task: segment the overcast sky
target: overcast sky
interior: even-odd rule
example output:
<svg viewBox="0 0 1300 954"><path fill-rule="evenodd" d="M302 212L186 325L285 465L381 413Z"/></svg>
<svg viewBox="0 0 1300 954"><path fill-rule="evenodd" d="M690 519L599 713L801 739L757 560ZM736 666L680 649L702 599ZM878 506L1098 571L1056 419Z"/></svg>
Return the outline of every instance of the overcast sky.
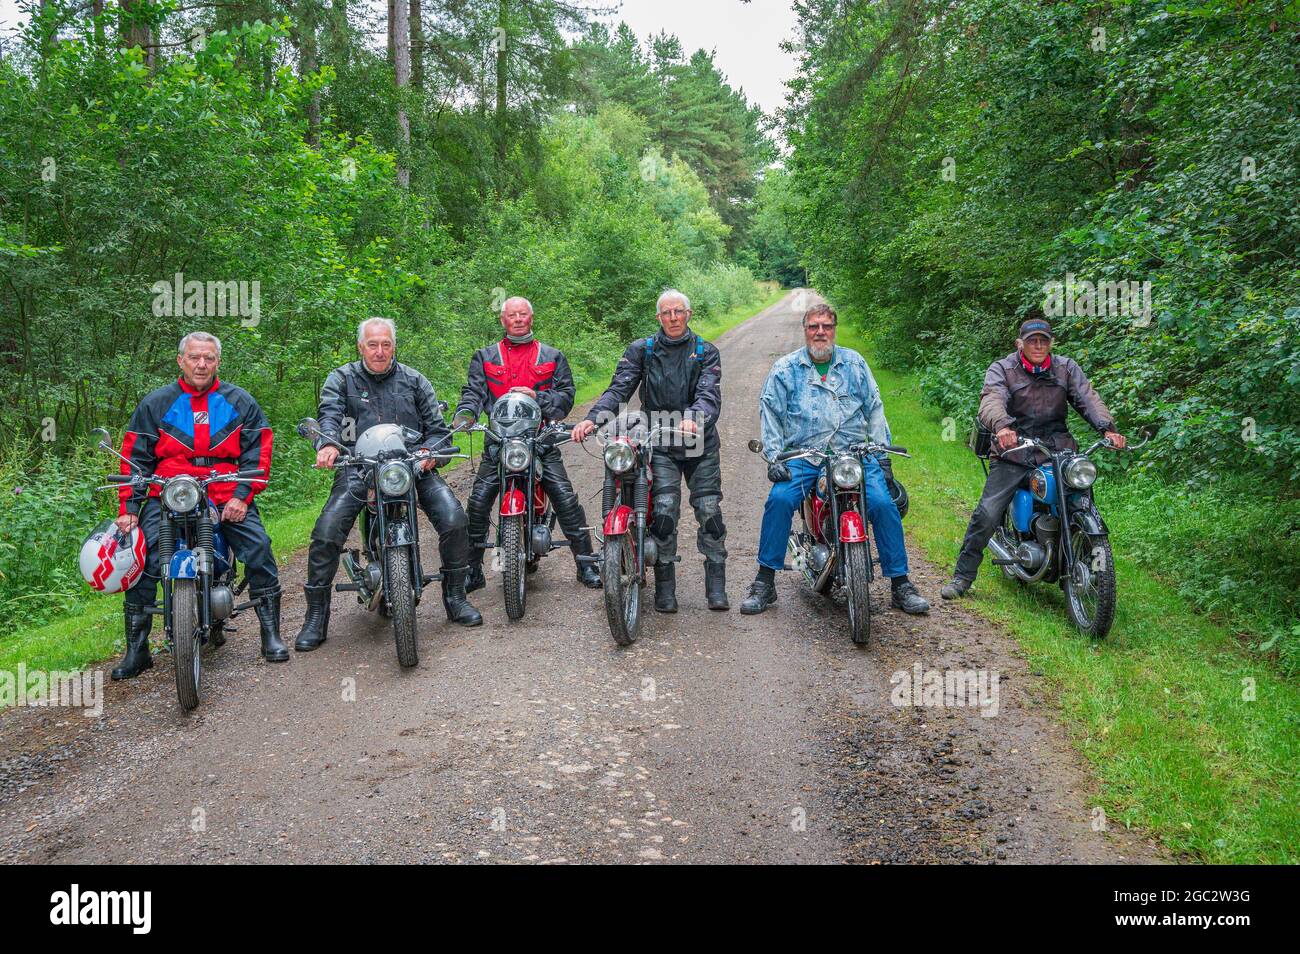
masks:
<svg viewBox="0 0 1300 954"><path fill-rule="evenodd" d="M794 72L794 58L778 49L781 41L793 38L795 19L789 0L754 0L747 4L737 0L622 0L620 12L603 18L612 24L625 20L641 40L664 29L679 36L688 54L701 47L716 51L716 63L734 87L742 88L750 100L769 112L779 109L784 101L784 83ZM0 0L0 31L7 33L21 20L17 0ZM595 6L603 0L589 0Z"/></svg>

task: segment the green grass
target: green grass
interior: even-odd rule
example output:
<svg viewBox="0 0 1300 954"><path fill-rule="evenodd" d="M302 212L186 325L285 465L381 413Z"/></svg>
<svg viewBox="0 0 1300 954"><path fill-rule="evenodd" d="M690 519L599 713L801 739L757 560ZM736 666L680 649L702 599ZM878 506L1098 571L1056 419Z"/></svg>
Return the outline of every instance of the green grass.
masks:
<svg viewBox="0 0 1300 954"><path fill-rule="evenodd" d="M76 670L121 651L123 643L122 597L94 597L63 619L44 626L18 631L0 640L0 671L14 672L21 661L30 669L69 671ZM328 483L322 482L322 490L307 503L290 511L271 511L263 515L278 558L281 563L309 542L311 530L319 513ZM705 338L712 339L780 300L784 292L772 283L762 283L762 298L758 303L736 308L711 320L698 323L694 329ZM590 369L580 377L576 403L581 404L597 396L607 385L619 355L614 353L603 367ZM159 638L161 626L155 626L155 639ZM255 622L244 622L244 627L255 626Z"/></svg>
<svg viewBox="0 0 1300 954"><path fill-rule="evenodd" d="M1008 627L1036 672L1047 679L1073 742L1093 766L1098 788L1096 799L1113 822L1136 826L1156 836L1170 850L1196 860L1219 863L1295 863L1300 860L1300 690L1266 660L1249 653L1236 631L1194 611L1189 601L1126 548L1126 520L1143 511L1107 512L1103 486L1098 498L1111 530L1119 582L1119 609L1109 639L1097 644L1080 635L1066 620L1061 591L1052 585L1023 588L1006 580L986 561L967 605L980 615ZM910 449L914 459L895 462L896 473L907 486L912 506L906 524L912 544L939 567L952 568L971 510L983 485L983 474L960 433L946 441L940 414L923 404L917 378L874 367L895 439ZM839 343L863 350L863 339L843 326Z"/></svg>

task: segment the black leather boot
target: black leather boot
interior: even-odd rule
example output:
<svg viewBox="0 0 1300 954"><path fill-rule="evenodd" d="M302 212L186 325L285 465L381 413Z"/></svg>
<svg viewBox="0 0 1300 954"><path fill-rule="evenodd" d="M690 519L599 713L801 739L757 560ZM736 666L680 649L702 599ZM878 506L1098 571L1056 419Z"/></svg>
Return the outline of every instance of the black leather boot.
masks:
<svg viewBox="0 0 1300 954"><path fill-rule="evenodd" d="M303 626L296 639L294 649L299 652L308 652L317 648L326 641L331 602L332 583L321 585L304 585L304 592L306 596L307 608Z"/></svg>
<svg viewBox="0 0 1300 954"><path fill-rule="evenodd" d="M444 608L450 621L466 626L479 626L482 622L482 614L470 604L466 596L465 578L469 572L468 568L451 569L445 568L441 571Z"/></svg>
<svg viewBox="0 0 1300 954"><path fill-rule="evenodd" d="M729 602L725 590L725 563L706 560L704 564L706 596L708 608L714 610L724 611L729 609Z"/></svg>
<svg viewBox="0 0 1300 954"><path fill-rule="evenodd" d="M575 559L577 581L589 588L601 588L602 584L599 572L592 561L578 561L578 556L591 556L593 552L592 542L590 534L584 533L579 539L571 542L571 546Z"/></svg>
<svg viewBox="0 0 1300 954"><path fill-rule="evenodd" d="M251 594L254 598L261 598L261 602L256 605L255 610L260 625L261 655L269 662L283 662L289 659L288 649L281 639L279 632L280 626L281 591L278 587L273 590L256 591Z"/></svg>
<svg viewBox="0 0 1300 954"><path fill-rule="evenodd" d="M663 613L675 613L679 609L675 594L675 563L669 563L657 564L655 566L655 587L654 606L657 611Z"/></svg>
<svg viewBox="0 0 1300 954"><path fill-rule="evenodd" d="M124 611L126 642L125 654L119 665L112 670L111 679L116 681L134 678L153 666L149 645L149 637L152 627L153 616L141 607L125 604Z"/></svg>
<svg viewBox="0 0 1300 954"><path fill-rule="evenodd" d="M471 550L470 562L468 567L465 588L467 594L485 587L486 583L482 565L484 551L476 548Z"/></svg>

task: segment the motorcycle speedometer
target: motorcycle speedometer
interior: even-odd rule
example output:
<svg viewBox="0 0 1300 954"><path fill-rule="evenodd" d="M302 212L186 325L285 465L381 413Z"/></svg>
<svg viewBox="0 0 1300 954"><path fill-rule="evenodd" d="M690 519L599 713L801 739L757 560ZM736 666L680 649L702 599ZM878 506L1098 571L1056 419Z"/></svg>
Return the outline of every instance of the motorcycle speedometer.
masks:
<svg viewBox="0 0 1300 954"><path fill-rule="evenodd" d="M503 462L507 470L517 472L527 468L531 459L531 453L526 443L519 440L510 440L504 444L502 453L503 457Z"/></svg>
<svg viewBox="0 0 1300 954"><path fill-rule="evenodd" d="M1064 470L1064 478L1067 485L1075 489L1082 490L1089 488L1095 481L1097 474L1097 467L1088 457L1076 456L1066 466Z"/></svg>
<svg viewBox="0 0 1300 954"><path fill-rule="evenodd" d="M832 477L836 486L842 489L852 489L857 487L861 484L863 476L862 462L853 457L837 457L832 466Z"/></svg>
<svg viewBox="0 0 1300 954"><path fill-rule="evenodd" d="M624 473L632 469L636 460L636 451L632 445L622 442L608 444L604 450L604 459L607 467L615 473Z"/></svg>
<svg viewBox="0 0 1300 954"><path fill-rule="evenodd" d="M199 504L202 493L200 485L196 479L187 475L181 475L168 480L162 492L162 502L170 510L176 513L188 513L194 510Z"/></svg>
<svg viewBox="0 0 1300 954"><path fill-rule="evenodd" d="M401 496L406 494L410 486L412 478L411 469L407 464L399 462L390 462L381 467L378 475L380 490L387 496Z"/></svg>

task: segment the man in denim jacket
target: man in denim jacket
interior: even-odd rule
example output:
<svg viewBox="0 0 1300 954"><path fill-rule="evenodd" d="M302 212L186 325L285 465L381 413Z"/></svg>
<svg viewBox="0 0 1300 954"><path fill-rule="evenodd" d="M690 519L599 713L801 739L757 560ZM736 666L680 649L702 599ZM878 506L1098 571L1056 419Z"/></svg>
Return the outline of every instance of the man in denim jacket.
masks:
<svg viewBox="0 0 1300 954"><path fill-rule="evenodd" d="M767 377L760 401L761 431L765 457L771 461L782 451L806 447L842 449L868 440L889 445L892 441L879 390L865 360L854 350L835 346L837 315L827 304L816 304L802 318L807 346L778 360ZM772 483L761 525L757 576L739 610L745 614L758 614L776 601L775 571L783 568L793 515L818 477L819 468L805 459L769 463L768 476ZM892 579L892 605L910 614L926 614L930 606L908 579L908 563L900 515L888 489L880 462L870 457L863 462L868 516L874 529L882 574Z"/></svg>

